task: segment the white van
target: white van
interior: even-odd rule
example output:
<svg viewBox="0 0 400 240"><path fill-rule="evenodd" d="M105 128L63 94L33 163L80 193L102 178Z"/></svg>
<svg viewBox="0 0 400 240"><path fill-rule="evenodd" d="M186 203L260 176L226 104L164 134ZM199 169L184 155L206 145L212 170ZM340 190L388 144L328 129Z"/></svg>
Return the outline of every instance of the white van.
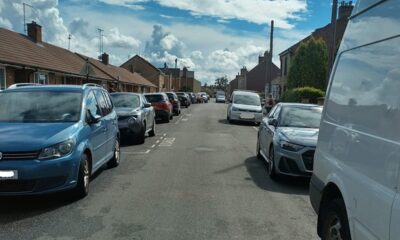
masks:
<svg viewBox="0 0 400 240"><path fill-rule="evenodd" d="M312 205L318 215L318 232L322 239L364 240L381 239L400 240L400 181L399 177L400 161L400 0L358 0L341 44L329 84L319 133L319 137L315 155L314 170L310 185L310 196Z"/></svg>
<svg viewBox="0 0 400 240"><path fill-rule="evenodd" d="M227 120L231 123L235 121L246 122L253 122L257 124L261 122L263 117L262 108L260 97L257 93L250 91L240 90L236 90L232 93L227 110Z"/></svg>

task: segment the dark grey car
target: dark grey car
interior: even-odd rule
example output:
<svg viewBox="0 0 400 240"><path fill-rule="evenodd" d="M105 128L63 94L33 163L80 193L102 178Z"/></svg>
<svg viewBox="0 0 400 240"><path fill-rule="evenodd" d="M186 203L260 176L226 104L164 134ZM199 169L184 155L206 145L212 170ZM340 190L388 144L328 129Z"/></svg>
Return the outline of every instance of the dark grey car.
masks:
<svg viewBox="0 0 400 240"><path fill-rule="evenodd" d="M138 143L144 143L146 133L148 133L150 137L155 136L155 129L156 125L155 120L155 113L153 108L150 103L148 103L146 99L142 94L132 93L113 93L110 94L118 116L118 121L120 132L122 138L130 141L134 141Z"/></svg>

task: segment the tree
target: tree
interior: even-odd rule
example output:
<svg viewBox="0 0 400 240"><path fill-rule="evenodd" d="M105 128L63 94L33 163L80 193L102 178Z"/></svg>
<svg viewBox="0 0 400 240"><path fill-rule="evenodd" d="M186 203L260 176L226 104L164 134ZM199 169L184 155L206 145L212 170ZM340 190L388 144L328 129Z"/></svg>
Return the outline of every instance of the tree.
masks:
<svg viewBox="0 0 400 240"><path fill-rule="evenodd" d="M215 87L218 89L225 90L227 86L228 82L228 80L226 76L222 77L220 77L215 80Z"/></svg>
<svg viewBox="0 0 400 240"><path fill-rule="evenodd" d="M316 40L312 38L305 43L302 43L297 50L292 61L289 69L288 80L288 88L291 89L295 88L308 86L323 90L324 92L326 89L326 80L328 65L328 49L324 40L320 39Z"/></svg>

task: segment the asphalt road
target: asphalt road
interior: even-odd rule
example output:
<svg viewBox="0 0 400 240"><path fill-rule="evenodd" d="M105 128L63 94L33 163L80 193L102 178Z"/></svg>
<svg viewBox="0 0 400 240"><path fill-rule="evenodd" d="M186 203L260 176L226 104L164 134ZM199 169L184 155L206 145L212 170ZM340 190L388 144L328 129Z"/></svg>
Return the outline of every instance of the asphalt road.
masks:
<svg viewBox="0 0 400 240"><path fill-rule="evenodd" d="M0 240L32 239L39 240L56 239L62 240L77 239L130 239L194 240L199 239L286 239L307 240L316 239L316 217L309 203L308 190L309 181L302 179L283 179L279 182L273 182L267 176L265 163L255 157L257 127L249 125L229 125L226 121L226 104L209 103L193 105L171 123L157 125L157 137L146 138L146 144L124 147L121 165L113 170L105 168L92 179L89 196L79 201L70 201L64 193L39 197L0 199Z"/></svg>

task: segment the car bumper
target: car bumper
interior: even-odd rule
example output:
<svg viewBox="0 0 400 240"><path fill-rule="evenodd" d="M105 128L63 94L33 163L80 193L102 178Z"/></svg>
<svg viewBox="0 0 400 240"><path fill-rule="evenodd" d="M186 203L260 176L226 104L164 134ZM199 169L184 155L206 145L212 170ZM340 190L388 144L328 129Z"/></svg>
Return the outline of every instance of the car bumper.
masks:
<svg viewBox="0 0 400 240"><path fill-rule="evenodd" d="M17 179L4 180L0 180L0 196L10 196L33 195L37 195L62 191L74 188L77 184L77 180L81 155L81 154L77 152L62 158L50 160L11 160L13 161L6 160L0 161L0 170L5 171L9 171L13 170L18 172Z"/></svg>
<svg viewBox="0 0 400 240"><path fill-rule="evenodd" d="M315 151L315 148L307 147L297 152L288 151L283 149L279 147L275 147L275 164L278 173L281 174L291 176L296 176L311 177L312 173L313 163L313 155Z"/></svg>
<svg viewBox="0 0 400 240"><path fill-rule="evenodd" d="M156 115L156 119L164 119L169 118L171 113L167 111L163 110L157 110L155 111Z"/></svg>
<svg viewBox="0 0 400 240"><path fill-rule="evenodd" d="M261 122L263 117L263 113L244 112L238 111L232 111L230 115L230 119L236 121L251 122L255 122L259 123ZM255 117L248 118L243 117L243 114L253 114L254 116Z"/></svg>
<svg viewBox="0 0 400 240"><path fill-rule="evenodd" d="M123 121L119 121L118 124L121 137L130 137L130 136L139 134L142 128L142 126L140 120L136 118L131 118L133 119L128 119Z"/></svg>

